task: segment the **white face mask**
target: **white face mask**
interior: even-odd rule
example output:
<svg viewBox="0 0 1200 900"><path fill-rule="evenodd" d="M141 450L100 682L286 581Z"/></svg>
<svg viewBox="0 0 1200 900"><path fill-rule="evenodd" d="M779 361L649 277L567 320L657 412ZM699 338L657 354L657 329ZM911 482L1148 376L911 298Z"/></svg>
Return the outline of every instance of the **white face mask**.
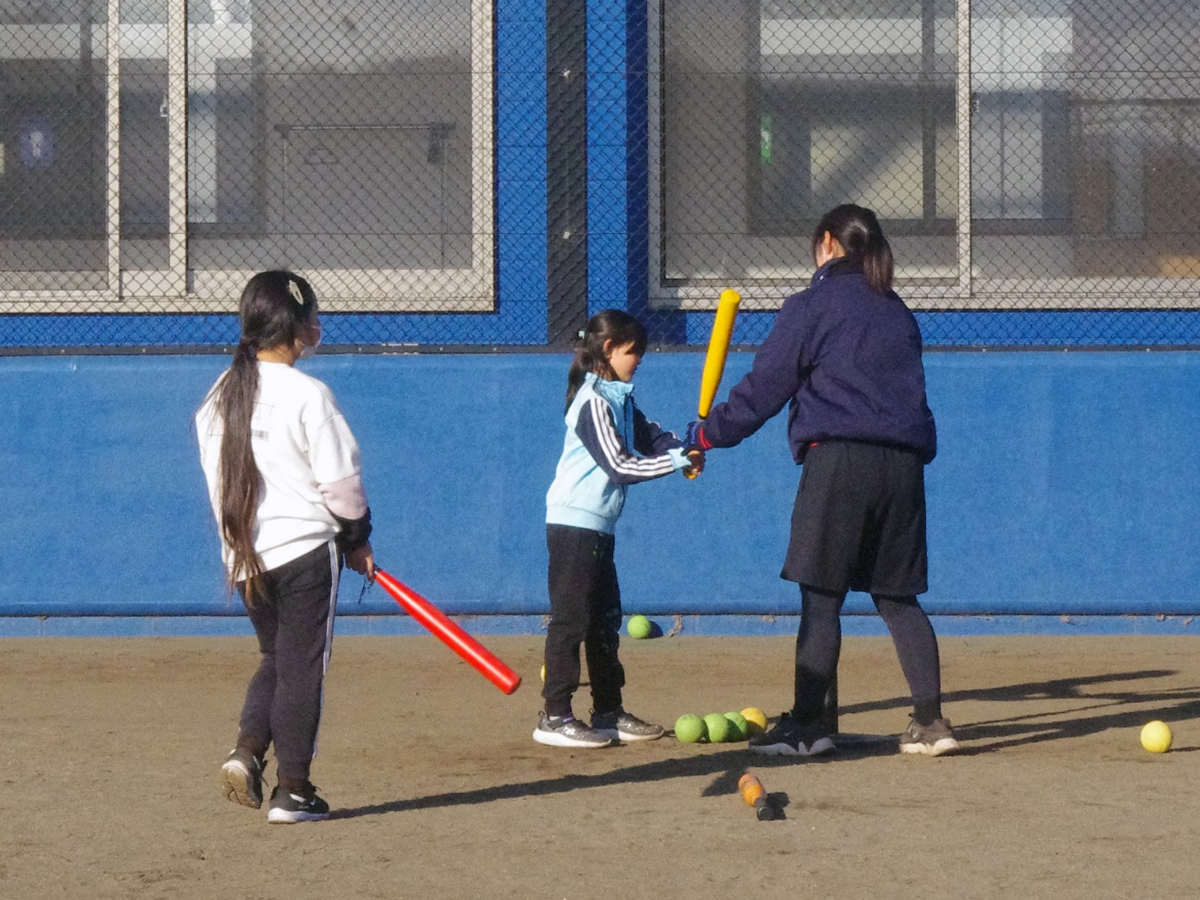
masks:
<svg viewBox="0 0 1200 900"><path fill-rule="evenodd" d="M316 341L312 344L303 343L298 358L302 360L306 360L312 357L321 343L322 333L320 324L313 326L309 326L316 332Z"/></svg>

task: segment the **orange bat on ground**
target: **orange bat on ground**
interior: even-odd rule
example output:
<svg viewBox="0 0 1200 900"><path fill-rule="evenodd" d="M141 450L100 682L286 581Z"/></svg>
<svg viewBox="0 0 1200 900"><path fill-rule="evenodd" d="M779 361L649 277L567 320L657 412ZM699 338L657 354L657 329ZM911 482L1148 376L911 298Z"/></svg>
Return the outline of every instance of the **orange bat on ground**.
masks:
<svg viewBox="0 0 1200 900"><path fill-rule="evenodd" d="M755 808L757 819L762 820L769 820L775 818L775 811L768 801L765 789L760 780L754 775L748 772L739 778L738 787L745 804Z"/></svg>

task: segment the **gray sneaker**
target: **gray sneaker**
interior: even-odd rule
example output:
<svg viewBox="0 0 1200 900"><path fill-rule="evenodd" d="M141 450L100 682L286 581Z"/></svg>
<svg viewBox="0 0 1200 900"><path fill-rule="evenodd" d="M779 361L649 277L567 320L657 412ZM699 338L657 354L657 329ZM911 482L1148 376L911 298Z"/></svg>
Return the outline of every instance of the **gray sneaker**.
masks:
<svg viewBox="0 0 1200 900"><path fill-rule="evenodd" d="M927 725L919 725L913 718L908 728L899 738L899 748L902 753L936 756L953 753L961 749L952 731L949 720L941 718Z"/></svg>
<svg viewBox="0 0 1200 900"><path fill-rule="evenodd" d="M654 740L662 737L666 731L662 726L646 722L622 709L606 714L592 713L591 724L593 729L614 739L624 742L634 742Z"/></svg>
<svg viewBox="0 0 1200 900"><path fill-rule="evenodd" d="M590 749L610 746L614 742L611 737L590 727L584 722L572 716L562 717L549 717L543 711L540 715L538 726L533 733L533 738L536 742L550 746Z"/></svg>
<svg viewBox="0 0 1200 900"><path fill-rule="evenodd" d="M750 739L748 748L753 752L764 755L799 756L815 756L835 751L835 746L831 736L826 728L819 723L809 724L800 723L786 711L771 729Z"/></svg>
<svg viewBox="0 0 1200 900"><path fill-rule="evenodd" d="M262 803L263 760L256 757L248 750L236 747L229 755L221 769L221 781L223 790L227 799L245 806L256 809L260 808Z"/></svg>

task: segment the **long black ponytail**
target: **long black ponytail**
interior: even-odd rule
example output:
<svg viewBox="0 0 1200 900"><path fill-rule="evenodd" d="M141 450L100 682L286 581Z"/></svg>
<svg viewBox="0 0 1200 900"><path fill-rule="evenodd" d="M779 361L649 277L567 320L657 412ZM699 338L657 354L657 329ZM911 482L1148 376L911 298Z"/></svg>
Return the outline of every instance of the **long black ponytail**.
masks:
<svg viewBox="0 0 1200 900"><path fill-rule="evenodd" d="M883 233L876 214L870 209L852 204L843 204L832 209L823 216L813 233L812 244L814 255L825 234L829 233L845 250L847 259L861 264L867 284L877 293L886 294L892 289L894 273L894 260L890 245Z"/></svg>
<svg viewBox="0 0 1200 900"><path fill-rule="evenodd" d="M233 579L245 578L244 595L249 604L264 573L262 561L254 547L254 528L261 494L262 480L252 451L251 422L259 387L257 352L294 343L303 325L312 321L317 313L317 298L307 280L287 271L275 270L258 273L249 280L240 298L241 336L229 369L215 389L215 412L224 425L219 461L219 504L221 533L232 554Z"/></svg>
<svg viewBox="0 0 1200 900"><path fill-rule="evenodd" d="M605 352L606 345L611 341L614 347L633 343L635 354L644 355L649 340L644 327L636 317L622 310L606 309L592 316L585 327L578 342L575 354L568 371L568 383L565 402L565 410L569 408L579 389L583 384L587 373L592 372L609 380L615 377Z"/></svg>

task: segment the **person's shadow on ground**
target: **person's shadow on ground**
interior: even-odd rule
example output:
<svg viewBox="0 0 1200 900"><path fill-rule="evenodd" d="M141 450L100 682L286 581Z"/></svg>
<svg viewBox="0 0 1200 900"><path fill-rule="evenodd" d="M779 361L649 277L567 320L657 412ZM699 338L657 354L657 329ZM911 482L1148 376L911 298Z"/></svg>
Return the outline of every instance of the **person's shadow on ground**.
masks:
<svg viewBox="0 0 1200 900"><path fill-rule="evenodd" d="M1156 709L1152 716L1168 722L1200 717L1200 687L1136 690L1136 682L1176 675L1172 670L1146 670L1037 681L945 693L943 702L950 707L957 702L1022 703L1026 706L1044 703L1045 707L1004 718L954 723L955 734L964 745L956 757L994 752L1010 747L1056 740L1074 739L1116 728L1139 728L1148 720L1147 705ZM575 774L463 791L454 791L332 811L331 820L441 807L489 803L501 800L547 795L598 787L709 775L714 777L701 794L708 796L727 794L738 800L737 780L751 765L760 772L779 766L824 764L898 753L897 735L847 735L835 754L809 758L755 756L744 745L696 756L660 760L599 773ZM838 710L843 714L892 709L907 709L912 703L906 696L846 705ZM790 801L786 793L768 793L768 799L781 820ZM1192 752L1200 747L1180 747L1170 752Z"/></svg>
<svg viewBox="0 0 1200 900"><path fill-rule="evenodd" d="M1168 677L1179 674L1172 670L1154 669L1080 676L950 692L943 696L943 704L951 709L956 702L975 701L994 703L1038 704L1038 711L1024 711L1012 716L976 721L953 721L955 734L964 745L958 756L993 752L1014 746L1064 739L1072 739L1113 729L1140 729L1148 720L1156 718L1168 722L1200 717L1200 686L1139 691L1137 682ZM906 708L912 703L906 696L844 706L838 712L850 713L893 708ZM1178 747L1171 752L1192 752L1200 747Z"/></svg>
<svg viewBox="0 0 1200 900"><path fill-rule="evenodd" d="M330 819L340 819L441 807L487 803L502 800L554 794L591 788L656 781L672 778L712 775L714 780L701 792L703 796L727 795L741 804L737 782L752 763L758 772L781 763L795 765L795 759L780 760L776 758L753 756L743 745L699 756L667 759L593 774L574 774L528 782L507 784L472 790L451 792L403 799L380 804L331 811ZM785 792L768 792L767 799L779 821L787 818L784 812L790 801ZM828 761L831 757L815 757L811 762ZM746 815L753 816L754 812L748 809Z"/></svg>

